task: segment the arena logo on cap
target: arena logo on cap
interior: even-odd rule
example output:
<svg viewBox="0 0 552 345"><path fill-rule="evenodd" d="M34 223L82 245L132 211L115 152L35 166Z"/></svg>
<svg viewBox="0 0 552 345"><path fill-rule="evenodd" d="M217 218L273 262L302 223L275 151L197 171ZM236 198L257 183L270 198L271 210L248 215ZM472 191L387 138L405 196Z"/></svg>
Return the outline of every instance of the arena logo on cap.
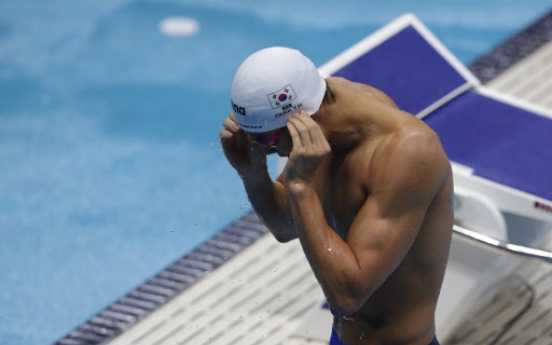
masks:
<svg viewBox="0 0 552 345"><path fill-rule="evenodd" d="M282 107L290 103L297 98L295 93L293 89L289 83L288 85L281 89L271 94L267 95L270 103L273 109L275 108Z"/></svg>
<svg viewBox="0 0 552 345"><path fill-rule="evenodd" d="M241 107L237 105L232 101L231 100L233 110L235 114L239 114L245 116L246 116L246 112L245 107Z"/></svg>

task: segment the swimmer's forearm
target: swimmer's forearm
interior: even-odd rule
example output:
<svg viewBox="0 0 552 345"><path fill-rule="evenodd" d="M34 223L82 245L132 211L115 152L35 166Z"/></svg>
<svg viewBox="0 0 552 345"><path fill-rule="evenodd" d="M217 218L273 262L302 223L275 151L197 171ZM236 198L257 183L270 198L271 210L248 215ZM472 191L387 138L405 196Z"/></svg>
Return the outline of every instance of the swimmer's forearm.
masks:
<svg viewBox="0 0 552 345"><path fill-rule="evenodd" d="M306 256L324 292L333 313L340 316L349 315L357 311L361 304L358 291L363 290L362 285L359 281L360 274L360 264L354 252L349 246L328 224L324 215L323 209L315 189L304 184L298 184L288 187L291 203L291 207L297 232Z"/></svg>
<svg viewBox="0 0 552 345"><path fill-rule="evenodd" d="M247 194L253 208L267 227L279 242L289 242L297 237L292 217L288 193L284 185L278 181L273 181L267 172L259 172L242 178Z"/></svg>

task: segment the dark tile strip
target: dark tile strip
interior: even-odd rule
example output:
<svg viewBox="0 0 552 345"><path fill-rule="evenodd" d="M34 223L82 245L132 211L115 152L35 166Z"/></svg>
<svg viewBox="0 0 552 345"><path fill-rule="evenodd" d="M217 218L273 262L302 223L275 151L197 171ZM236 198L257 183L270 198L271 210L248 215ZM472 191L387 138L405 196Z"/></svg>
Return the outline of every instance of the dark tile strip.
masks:
<svg viewBox="0 0 552 345"><path fill-rule="evenodd" d="M519 61L531 54L543 45L552 39L552 11L547 14L525 29L491 51L470 65L469 68L480 80L484 84L493 79Z"/></svg>

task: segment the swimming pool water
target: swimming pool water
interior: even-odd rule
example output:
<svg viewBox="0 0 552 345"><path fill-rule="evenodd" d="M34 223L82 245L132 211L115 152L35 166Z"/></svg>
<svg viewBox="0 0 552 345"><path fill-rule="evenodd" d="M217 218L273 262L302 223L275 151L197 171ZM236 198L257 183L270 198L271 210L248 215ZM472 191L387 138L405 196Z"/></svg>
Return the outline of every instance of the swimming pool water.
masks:
<svg viewBox="0 0 552 345"><path fill-rule="evenodd" d="M274 44L299 48L319 66L386 23L407 12L415 13L457 57L467 64L550 10L550 1L476 0L372 1L355 0L267 1L245 0L69 1L5 0L0 3L0 325L0 344L50 344L176 259L185 254L250 209L240 181L224 159L217 140L221 122L230 110L229 89L233 74L243 59L254 51ZM158 29L165 18L188 17L198 24L197 33L171 36Z"/></svg>

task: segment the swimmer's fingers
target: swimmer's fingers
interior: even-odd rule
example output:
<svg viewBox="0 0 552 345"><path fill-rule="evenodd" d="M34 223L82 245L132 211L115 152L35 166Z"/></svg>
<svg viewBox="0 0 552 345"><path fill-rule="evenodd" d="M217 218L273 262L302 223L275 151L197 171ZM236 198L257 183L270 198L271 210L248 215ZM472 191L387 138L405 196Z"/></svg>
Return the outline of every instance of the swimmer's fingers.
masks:
<svg viewBox="0 0 552 345"><path fill-rule="evenodd" d="M233 121L237 123L237 121L236 121L234 112L230 112L229 118Z"/></svg>
<svg viewBox="0 0 552 345"><path fill-rule="evenodd" d="M219 135L223 148L234 146L234 131L233 131L226 126L226 118L224 125L223 123L224 128L219 133Z"/></svg>
<svg viewBox="0 0 552 345"><path fill-rule="evenodd" d="M285 179L288 184L292 182L309 181L319 168L320 164L330 151L328 144L328 149L324 149L323 141L325 139L321 130L316 122L309 118L305 118L306 114L296 114L288 121L287 126L292 139L293 147L288 160L285 171Z"/></svg>
<svg viewBox="0 0 552 345"><path fill-rule="evenodd" d="M306 151L316 155L328 153L330 150L330 146L319 125L305 112L301 112L294 115L290 121L299 132L302 143Z"/></svg>
<svg viewBox="0 0 552 345"><path fill-rule="evenodd" d="M222 146L225 147L231 146L234 133L228 130L224 129L219 132L219 136Z"/></svg>
<svg viewBox="0 0 552 345"><path fill-rule="evenodd" d="M313 141L311 135L311 130L308 125L306 125L299 119L297 115L295 115L290 118L289 123L291 123L297 132L299 136L299 138L301 142L301 146L305 148L307 150L312 149L313 143Z"/></svg>
<svg viewBox="0 0 552 345"><path fill-rule="evenodd" d="M330 150L329 144L320 127L306 112L302 111L292 116L296 119L302 123L304 127L308 130L309 136L310 141L316 146L321 149L326 150Z"/></svg>
<svg viewBox="0 0 552 345"><path fill-rule="evenodd" d="M298 131L292 121L288 121L287 126L289 132L292 140L293 150L298 150L296 149L302 148L303 144Z"/></svg>
<svg viewBox="0 0 552 345"><path fill-rule="evenodd" d="M234 114L232 113L230 113L230 117L223 120L223 126L225 129L230 131L234 133L239 132L241 129L235 120Z"/></svg>
<svg viewBox="0 0 552 345"><path fill-rule="evenodd" d="M223 130L220 131L219 135L223 148L233 148L237 146L247 146L249 142L247 134L240 127L235 120L233 113L230 113L230 117L223 120Z"/></svg>
<svg viewBox="0 0 552 345"><path fill-rule="evenodd" d="M241 177L246 177L253 173L260 171L266 171L266 169L259 169L259 167L266 167L266 155L261 147L253 144L249 136L236 122L232 112L229 118L223 119L223 126L225 128L220 131L219 135L224 154L229 162L236 170Z"/></svg>

